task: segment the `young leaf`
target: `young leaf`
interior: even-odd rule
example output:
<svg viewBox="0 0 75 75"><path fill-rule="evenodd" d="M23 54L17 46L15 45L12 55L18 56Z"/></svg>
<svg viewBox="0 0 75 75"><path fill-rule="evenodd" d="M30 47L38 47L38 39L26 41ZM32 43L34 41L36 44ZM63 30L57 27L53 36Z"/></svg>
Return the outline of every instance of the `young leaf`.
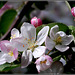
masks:
<svg viewBox="0 0 75 75"><path fill-rule="evenodd" d="M12 9L10 9L6 11L0 18L0 33L5 34L7 32L13 21L14 20L17 13L16 10Z"/></svg>
<svg viewBox="0 0 75 75"><path fill-rule="evenodd" d="M12 65L7 63L6 64L0 65L0 72L4 71L8 71L12 69L20 66L20 64L12 64Z"/></svg>

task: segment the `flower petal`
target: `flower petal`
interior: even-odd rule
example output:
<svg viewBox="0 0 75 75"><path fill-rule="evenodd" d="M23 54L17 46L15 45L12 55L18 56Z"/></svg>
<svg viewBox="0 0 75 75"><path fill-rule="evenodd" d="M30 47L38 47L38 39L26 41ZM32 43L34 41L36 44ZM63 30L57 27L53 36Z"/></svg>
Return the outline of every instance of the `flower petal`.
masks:
<svg viewBox="0 0 75 75"><path fill-rule="evenodd" d="M0 44L1 51L6 52L6 54L8 49L7 46L10 45L10 41L4 40L5 41L1 41Z"/></svg>
<svg viewBox="0 0 75 75"><path fill-rule="evenodd" d="M63 66L66 65L66 61L61 57L62 58L58 61L62 62Z"/></svg>
<svg viewBox="0 0 75 75"><path fill-rule="evenodd" d="M4 64L5 62L6 64L5 55L3 52L0 52L0 65Z"/></svg>
<svg viewBox="0 0 75 75"><path fill-rule="evenodd" d="M72 49L75 53L75 47L72 47Z"/></svg>
<svg viewBox="0 0 75 75"><path fill-rule="evenodd" d="M57 25L53 26L50 30L50 38L54 40L55 38L55 34L59 31L59 27L60 26Z"/></svg>
<svg viewBox="0 0 75 75"><path fill-rule="evenodd" d="M18 55L18 50L15 48L13 51L14 56L15 60L17 59Z"/></svg>
<svg viewBox="0 0 75 75"><path fill-rule="evenodd" d="M14 28L11 30L11 35L13 38L19 37L19 33L18 29ZM13 36L14 36L15 37L13 37Z"/></svg>
<svg viewBox="0 0 75 75"><path fill-rule="evenodd" d="M6 62L10 63L14 61L15 61L14 55L12 56L11 56L8 54L6 54L6 59L5 57L6 61Z"/></svg>
<svg viewBox="0 0 75 75"><path fill-rule="evenodd" d="M47 36L45 43L46 47L50 50L52 50L54 48L55 44L55 42L51 39L48 37Z"/></svg>
<svg viewBox="0 0 75 75"><path fill-rule="evenodd" d="M33 42L36 38L36 28L31 24L24 22L22 26L21 27L21 32L22 36L26 37L24 38L31 39Z"/></svg>
<svg viewBox="0 0 75 75"><path fill-rule="evenodd" d="M18 51L22 51L27 50L28 46L28 44L26 40L25 41L23 37L19 37L19 38L12 39L12 41L11 42L14 47L18 49Z"/></svg>
<svg viewBox="0 0 75 75"><path fill-rule="evenodd" d="M66 37L66 36L65 32L61 31L60 31L55 34L55 38L58 38L59 36L62 37Z"/></svg>
<svg viewBox="0 0 75 75"><path fill-rule="evenodd" d="M35 58L37 58L43 55L44 53L45 55L46 47L44 46L40 46L36 48L35 48L33 52L34 59Z"/></svg>
<svg viewBox="0 0 75 75"><path fill-rule="evenodd" d="M71 35L66 35L66 37L63 37L62 40L62 44L65 45L69 45L74 39L75 38Z"/></svg>
<svg viewBox="0 0 75 75"><path fill-rule="evenodd" d="M63 52L69 49L69 47L65 45L56 45L55 48L61 52Z"/></svg>
<svg viewBox="0 0 75 75"><path fill-rule="evenodd" d="M31 50L26 50L28 51L24 51L21 58L21 68L25 68L26 67L31 63L32 59L32 54Z"/></svg>
<svg viewBox="0 0 75 75"><path fill-rule="evenodd" d="M40 74L40 68L41 70L40 66L41 65L36 65L37 70Z"/></svg>
<svg viewBox="0 0 75 75"><path fill-rule="evenodd" d="M39 32L37 36L37 45L39 45L43 44L44 40L45 41L48 34L49 28L49 26L46 26L42 28Z"/></svg>

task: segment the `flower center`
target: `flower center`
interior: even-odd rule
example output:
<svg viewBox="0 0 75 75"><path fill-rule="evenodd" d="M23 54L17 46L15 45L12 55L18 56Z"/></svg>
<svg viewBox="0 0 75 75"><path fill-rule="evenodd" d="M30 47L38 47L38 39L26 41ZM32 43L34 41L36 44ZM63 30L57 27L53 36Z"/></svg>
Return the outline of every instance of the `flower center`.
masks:
<svg viewBox="0 0 75 75"><path fill-rule="evenodd" d="M57 43L55 44L60 44L62 41L61 37L59 37L61 36L57 37L55 41Z"/></svg>
<svg viewBox="0 0 75 75"><path fill-rule="evenodd" d="M36 40L36 42L33 40L31 40L35 38L32 37L32 39L29 39L25 38L24 41L26 40L26 41L28 45L28 49L33 49L37 46L34 45L38 42ZM24 45L23 46L24 48Z"/></svg>
<svg viewBox="0 0 75 75"><path fill-rule="evenodd" d="M12 51L11 50L8 54L11 56L13 56L14 55Z"/></svg>
<svg viewBox="0 0 75 75"><path fill-rule="evenodd" d="M45 59L44 61L40 61L40 64L44 64L42 63L46 64L47 60Z"/></svg>
<svg viewBox="0 0 75 75"><path fill-rule="evenodd" d="M9 38L12 39L16 37L16 35L15 34L11 34L13 35Z"/></svg>

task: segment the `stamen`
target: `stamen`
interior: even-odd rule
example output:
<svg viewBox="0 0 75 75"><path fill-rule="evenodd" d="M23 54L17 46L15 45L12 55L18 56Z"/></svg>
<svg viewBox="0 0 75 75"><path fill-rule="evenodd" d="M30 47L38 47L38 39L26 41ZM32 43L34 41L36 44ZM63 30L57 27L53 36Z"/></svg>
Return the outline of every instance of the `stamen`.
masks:
<svg viewBox="0 0 75 75"><path fill-rule="evenodd" d="M28 41L31 41L31 39L28 39Z"/></svg>
<svg viewBox="0 0 75 75"><path fill-rule="evenodd" d="M55 44L60 44L62 42L62 38L60 37L61 36L57 37L55 41L57 43Z"/></svg>
<svg viewBox="0 0 75 75"><path fill-rule="evenodd" d="M23 47L25 47L24 44Z"/></svg>
<svg viewBox="0 0 75 75"><path fill-rule="evenodd" d="M32 39L34 39L33 36Z"/></svg>
<svg viewBox="0 0 75 75"><path fill-rule="evenodd" d="M9 38L12 39L12 36Z"/></svg>
<svg viewBox="0 0 75 75"><path fill-rule="evenodd" d="M9 38L12 39L16 37L16 35L15 34L11 34L13 35Z"/></svg>
<svg viewBox="0 0 75 75"><path fill-rule="evenodd" d="M44 61L40 61L40 64L44 64L42 63L46 64L47 60L45 59Z"/></svg>
<svg viewBox="0 0 75 75"><path fill-rule="evenodd" d="M8 54L11 56L13 56L14 55L12 51L11 50Z"/></svg>

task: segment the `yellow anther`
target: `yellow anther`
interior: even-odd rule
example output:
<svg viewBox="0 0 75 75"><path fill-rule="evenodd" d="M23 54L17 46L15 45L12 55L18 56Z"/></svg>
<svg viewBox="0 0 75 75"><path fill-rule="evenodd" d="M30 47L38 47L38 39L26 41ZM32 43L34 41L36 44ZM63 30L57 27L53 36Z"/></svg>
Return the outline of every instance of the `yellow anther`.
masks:
<svg viewBox="0 0 75 75"><path fill-rule="evenodd" d="M26 40L25 38L24 41Z"/></svg>
<svg viewBox="0 0 75 75"><path fill-rule="evenodd" d="M34 47L34 46L35 45L31 46Z"/></svg>
<svg viewBox="0 0 75 75"><path fill-rule="evenodd" d="M46 64L47 60L43 61L40 61L40 64L44 64L42 63Z"/></svg>
<svg viewBox="0 0 75 75"><path fill-rule="evenodd" d="M13 56L13 52L11 50L8 54L11 56Z"/></svg>
<svg viewBox="0 0 75 75"><path fill-rule="evenodd" d="M31 41L31 39L28 39L28 41Z"/></svg>
<svg viewBox="0 0 75 75"><path fill-rule="evenodd" d="M9 38L12 39L12 36Z"/></svg>
<svg viewBox="0 0 75 75"><path fill-rule="evenodd" d="M13 35L9 38L12 39L16 37L16 35L15 34L11 34Z"/></svg>
<svg viewBox="0 0 75 75"><path fill-rule="evenodd" d="M55 42L58 44L62 42L62 38L59 36L60 37L56 38Z"/></svg>
<svg viewBox="0 0 75 75"><path fill-rule="evenodd" d="M15 35L14 33L13 37L17 36Z"/></svg>
<svg viewBox="0 0 75 75"><path fill-rule="evenodd" d="M33 36L32 39L34 39Z"/></svg>
<svg viewBox="0 0 75 75"><path fill-rule="evenodd" d="M25 47L24 44L23 47Z"/></svg>

